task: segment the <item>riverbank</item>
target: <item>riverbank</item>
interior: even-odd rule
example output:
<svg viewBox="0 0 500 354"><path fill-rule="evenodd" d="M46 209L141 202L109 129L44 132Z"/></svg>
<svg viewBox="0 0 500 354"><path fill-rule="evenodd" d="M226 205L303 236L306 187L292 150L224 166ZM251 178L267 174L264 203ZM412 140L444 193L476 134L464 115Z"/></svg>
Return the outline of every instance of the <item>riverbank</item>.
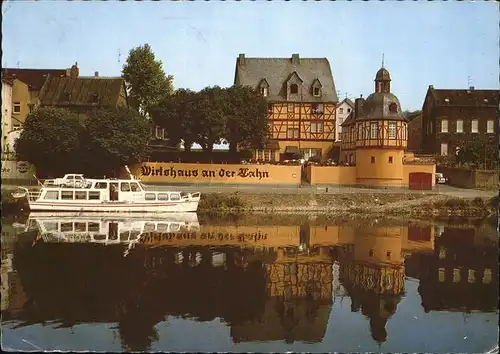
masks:
<svg viewBox="0 0 500 354"><path fill-rule="evenodd" d="M373 217L378 216L410 216L415 217L446 216L483 217L497 214L498 198L482 198L468 199L445 195L427 194L395 194L384 193L362 194L328 195L317 195L249 194L231 193L233 194L203 194L199 207L199 212L216 213L226 213L303 214L327 214L332 216L353 215Z"/></svg>
<svg viewBox="0 0 500 354"><path fill-rule="evenodd" d="M202 214L240 214L244 213L269 214L327 214L331 216L356 215L360 217L393 216L404 216L419 217L442 216L483 217L497 214L499 198L484 198L478 197L473 199L432 193L378 193L314 194L246 193L232 192L234 193L203 193L198 210ZM25 200L21 201L12 198L9 191L2 189L2 214L7 215L30 210Z"/></svg>

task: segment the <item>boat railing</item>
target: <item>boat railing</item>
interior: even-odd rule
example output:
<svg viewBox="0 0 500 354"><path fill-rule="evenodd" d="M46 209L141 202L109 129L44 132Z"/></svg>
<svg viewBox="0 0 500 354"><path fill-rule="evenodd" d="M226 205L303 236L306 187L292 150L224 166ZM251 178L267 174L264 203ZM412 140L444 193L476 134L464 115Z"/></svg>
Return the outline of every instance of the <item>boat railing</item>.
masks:
<svg viewBox="0 0 500 354"><path fill-rule="evenodd" d="M41 194L41 191L39 190L28 190L27 194L29 202L30 201L34 201L38 200Z"/></svg>

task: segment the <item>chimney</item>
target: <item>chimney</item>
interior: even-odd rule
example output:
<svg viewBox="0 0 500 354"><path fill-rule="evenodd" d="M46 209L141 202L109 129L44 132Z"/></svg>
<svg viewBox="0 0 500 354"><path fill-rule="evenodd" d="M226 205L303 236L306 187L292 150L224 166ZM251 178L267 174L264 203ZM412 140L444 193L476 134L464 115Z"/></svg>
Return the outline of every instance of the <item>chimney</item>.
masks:
<svg viewBox="0 0 500 354"><path fill-rule="evenodd" d="M356 99L355 101L354 114L354 118L356 119L362 114L363 110L364 99L362 98L362 94L361 97Z"/></svg>
<svg viewBox="0 0 500 354"><path fill-rule="evenodd" d="M469 89L469 91L472 91L470 92L474 91L475 87L474 86L470 86Z"/></svg>
<svg viewBox="0 0 500 354"><path fill-rule="evenodd" d="M99 77L99 72L97 71L95 71L94 76L94 77L98 78L96 77Z"/></svg>
<svg viewBox="0 0 500 354"><path fill-rule="evenodd" d="M245 63L245 55L244 53L240 53L238 59L239 66L240 65L244 65Z"/></svg>
<svg viewBox="0 0 500 354"><path fill-rule="evenodd" d="M429 85L429 89L434 89L434 86L433 85Z"/></svg>
<svg viewBox="0 0 500 354"><path fill-rule="evenodd" d="M292 58L291 58L293 66L294 65L300 65L300 59L299 54L292 54Z"/></svg>
<svg viewBox="0 0 500 354"><path fill-rule="evenodd" d="M78 78L79 76L79 69L77 65L77 62L75 62L75 64L71 67L70 72L70 77L73 78Z"/></svg>

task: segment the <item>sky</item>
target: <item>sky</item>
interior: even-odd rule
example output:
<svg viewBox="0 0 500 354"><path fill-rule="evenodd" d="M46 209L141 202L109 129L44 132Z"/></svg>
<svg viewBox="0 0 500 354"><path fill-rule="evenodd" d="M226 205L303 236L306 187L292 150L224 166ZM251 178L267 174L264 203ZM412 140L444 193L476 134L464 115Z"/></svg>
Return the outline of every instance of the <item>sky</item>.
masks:
<svg viewBox="0 0 500 354"><path fill-rule="evenodd" d="M238 1L151 2L77 1L48 0L42 1L10 0L2 5L2 67L39 68L68 68L77 61L82 76L92 76L96 70L102 76L119 76L130 48L149 43L158 59L162 60L165 72L174 76L174 87L196 90L215 85L224 87L233 85L236 59L240 52L249 57L289 57L296 52L302 57L326 57L329 61L340 98L366 96L373 92L375 72L381 67L382 53L392 78L391 91L398 96L403 110L421 109L427 87L464 89L470 86L482 89L499 89L499 4L495 2L417 1L353 2L307 1Z"/></svg>

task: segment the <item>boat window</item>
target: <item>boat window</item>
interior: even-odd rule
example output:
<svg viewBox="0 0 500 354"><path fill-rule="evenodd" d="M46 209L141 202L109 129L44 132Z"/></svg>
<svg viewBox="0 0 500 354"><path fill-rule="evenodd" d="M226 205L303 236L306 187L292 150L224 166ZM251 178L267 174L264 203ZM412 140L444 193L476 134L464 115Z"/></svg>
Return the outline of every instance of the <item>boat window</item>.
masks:
<svg viewBox="0 0 500 354"><path fill-rule="evenodd" d="M47 222L45 223L44 224L45 230L49 232L52 231L57 231L58 229L58 223L56 222Z"/></svg>
<svg viewBox="0 0 500 354"><path fill-rule="evenodd" d="M86 230L86 223L78 222L76 222L75 225L75 231L78 232L85 232Z"/></svg>
<svg viewBox="0 0 500 354"><path fill-rule="evenodd" d="M185 192L181 192L180 194L182 198L187 197L188 197L189 194Z"/></svg>
<svg viewBox="0 0 500 354"><path fill-rule="evenodd" d="M130 190L130 184L127 182L122 182L121 185L121 191L124 192L129 192Z"/></svg>
<svg viewBox="0 0 500 354"><path fill-rule="evenodd" d="M89 222L88 225L88 231L91 232L98 232L100 230L99 223L95 222Z"/></svg>
<svg viewBox="0 0 500 354"><path fill-rule="evenodd" d="M47 191L44 197L44 199L58 200L59 198L59 191Z"/></svg>
<svg viewBox="0 0 500 354"><path fill-rule="evenodd" d="M159 223L157 226L159 232L167 232L168 230L168 224L164 223Z"/></svg>
<svg viewBox="0 0 500 354"><path fill-rule="evenodd" d="M144 228L144 232L148 232L155 231L155 224L151 223L145 223Z"/></svg>
<svg viewBox="0 0 500 354"><path fill-rule="evenodd" d="M96 182L94 188L97 189L107 189L108 187L108 183L104 182Z"/></svg>
<svg viewBox="0 0 500 354"><path fill-rule="evenodd" d="M175 194L170 194L170 200L171 200L175 201L180 200L180 195L177 193L173 193Z"/></svg>
<svg viewBox="0 0 500 354"><path fill-rule="evenodd" d="M87 192L85 191L75 191L75 199L78 200L86 200L87 198Z"/></svg>
<svg viewBox="0 0 500 354"><path fill-rule="evenodd" d="M180 229L180 225L177 223L173 223L171 224L170 225L170 231L178 231Z"/></svg>
<svg viewBox="0 0 500 354"><path fill-rule="evenodd" d="M158 200L166 201L169 200L168 195L167 193L159 193L158 196Z"/></svg>
<svg viewBox="0 0 500 354"><path fill-rule="evenodd" d="M121 232L120 235L120 241L127 241L129 238L130 232L128 231L126 232Z"/></svg>
<svg viewBox="0 0 500 354"><path fill-rule="evenodd" d="M73 191L61 191L61 199L66 200L72 200L73 198Z"/></svg>
<svg viewBox="0 0 500 354"><path fill-rule="evenodd" d="M73 231L73 223L71 222L64 222L62 223L61 224L61 232L64 232Z"/></svg>
<svg viewBox="0 0 500 354"><path fill-rule="evenodd" d="M100 200L100 192L98 191L89 191L89 200Z"/></svg>
<svg viewBox="0 0 500 354"><path fill-rule="evenodd" d="M139 182L140 185L143 191L144 190L145 191L146 190L146 186L141 182Z"/></svg>
<svg viewBox="0 0 500 354"><path fill-rule="evenodd" d="M94 236L94 240L99 241L106 240L106 235L104 234L95 234Z"/></svg>
<svg viewBox="0 0 500 354"><path fill-rule="evenodd" d="M131 191L133 192L140 191L140 189L139 185L135 182L131 182L130 185Z"/></svg>
<svg viewBox="0 0 500 354"><path fill-rule="evenodd" d="M145 196L145 200L154 200L156 199L156 195L153 193L146 193Z"/></svg>

